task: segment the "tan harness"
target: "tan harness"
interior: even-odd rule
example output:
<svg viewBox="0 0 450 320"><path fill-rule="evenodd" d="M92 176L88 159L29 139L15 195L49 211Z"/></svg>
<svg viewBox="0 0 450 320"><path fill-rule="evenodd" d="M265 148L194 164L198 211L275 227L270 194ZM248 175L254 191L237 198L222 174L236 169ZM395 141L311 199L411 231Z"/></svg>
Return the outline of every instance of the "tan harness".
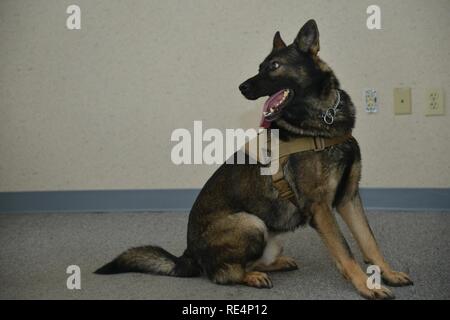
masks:
<svg viewBox="0 0 450 320"><path fill-rule="evenodd" d="M279 140L279 154L277 158L276 155L272 155L271 160L278 160L279 164L278 171L272 175L272 180L274 187L279 191L279 197L290 201L297 206L295 195L284 175L284 168L291 154L308 151L312 151L319 152L329 147L343 143L352 138L351 132L347 134L339 137L328 138L318 137L301 137L286 141ZM254 158L260 163L260 158L259 153L254 157L254 154L249 150L249 141L245 146L245 153ZM270 136L266 136L267 142L266 146L269 146Z"/></svg>

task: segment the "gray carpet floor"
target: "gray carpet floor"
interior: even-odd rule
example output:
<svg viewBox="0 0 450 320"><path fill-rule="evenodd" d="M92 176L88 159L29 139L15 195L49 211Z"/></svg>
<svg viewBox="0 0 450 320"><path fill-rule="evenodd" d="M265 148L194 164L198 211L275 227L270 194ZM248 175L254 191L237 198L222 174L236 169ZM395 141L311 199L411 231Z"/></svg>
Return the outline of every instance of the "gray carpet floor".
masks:
<svg viewBox="0 0 450 320"><path fill-rule="evenodd" d="M211 283L205 278L178 278L138 274L125 274L109 276L94 275L92 271L129 247L155 243L178 255L185 249L187 213L114 213L106 214L94 213L62 214L0 214L0 299L361 299L350 284L343 279L334 266L318 236L311 228L305 227L285 236L285 253L297 259L300 270L270 274L274 285L272 289L256 289L243 286L219 286ZM398 270L408 272L415 283L414 287L392 288L398 299L450 299L450 213L414 212L368 212L369 220L388 261ZM68 290L66 286L66 268L70 265L78 265L81 269L81 290ZM343 227L344 232L356 257L361 261L361 256L347 229Z"/></svg>

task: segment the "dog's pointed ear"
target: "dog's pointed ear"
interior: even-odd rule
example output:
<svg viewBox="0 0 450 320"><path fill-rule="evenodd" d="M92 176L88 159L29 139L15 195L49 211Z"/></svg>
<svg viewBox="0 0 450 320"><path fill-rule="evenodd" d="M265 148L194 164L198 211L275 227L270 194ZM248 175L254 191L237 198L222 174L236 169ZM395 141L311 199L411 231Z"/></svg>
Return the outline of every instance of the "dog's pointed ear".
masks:
<svg viewBox="0 0 450 320"><path fill-rule="evenodd" d="M273 50L277 50L282 49L286 47L286 45L281 36L279 31L277 31L274 36L273 43Z"/></svg>
<svg viewBox="0 0 450 320"><path fill-rule="evenodd" d="M299 32L294 42L297 48L302 52L309 53L315 56L319 52L320 48L319 39L319 31L317 25L315 21L311 19L305 23Z"/></svg>

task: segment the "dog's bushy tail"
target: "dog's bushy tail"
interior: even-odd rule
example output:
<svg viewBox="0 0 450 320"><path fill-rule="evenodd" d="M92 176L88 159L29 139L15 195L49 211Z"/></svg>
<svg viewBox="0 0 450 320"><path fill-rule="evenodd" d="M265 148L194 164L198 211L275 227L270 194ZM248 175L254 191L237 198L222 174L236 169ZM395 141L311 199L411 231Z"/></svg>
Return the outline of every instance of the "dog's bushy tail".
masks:
<svg viewBox="0 0 450 320"><path fill-rule="evenodd" d="M127 250L112 261L103 266L94 272L97 274L113 274L131 272L149 273L154 274L181 277L192 277L200 275L200 269L193 259L187 256L186 252L180 257L176 257L167 251L157 246L144 246Z"/></svg>

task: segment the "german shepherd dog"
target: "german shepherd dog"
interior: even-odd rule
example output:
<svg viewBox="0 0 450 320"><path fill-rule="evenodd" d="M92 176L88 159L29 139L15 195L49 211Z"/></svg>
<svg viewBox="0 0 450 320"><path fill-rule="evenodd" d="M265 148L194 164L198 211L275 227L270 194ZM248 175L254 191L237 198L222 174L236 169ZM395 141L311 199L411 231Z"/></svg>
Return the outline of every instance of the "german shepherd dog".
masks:
<svg viewBox="0 0 450 320"><path fill-rule="evenodd" d="M160 247L148 246L129 249L95 272L99 274L110 274L126 272L139 272L182 277L192 277L204 274L213 282L219 284L241 284L258 288L272 288L272 282L267 272L293 270L298 268L294 259L283 255L278 236L306 224L312 226L320 235L343 276L350 281L362 296L369 299L393 299L393 293L385 287L372 289L367 286L367 276L353 256L340 230L333 214L333 207L341 215L356 239L366 262L379 266L384 283L391 286L404 286L413 284L407 274L393 270L384 259L366 219L358 187L361 174L361 162L360 151L357 141L352 137L345 142L326 148L321 151L307 151L290 155L284 169L286 179L295 194L296 203L280 198L270 176L260 174L261 164L223 164L205 184L191 210L188 223L187 248L181 257L176 257ZM330 67L318 57L319 47L319 33L315 20L310 20L302 27L293 43L287 46L277 31L273 40L273 49L260 65L258 74L241 84L238 88L247 99L254 100L264 96L270 96L264 107L262 126L278 129L281 141L303 136L331 138L349 134L354 127L355 109L350 97L341 89L338 81ZM323 114L334 104L339 94L340 102L332 121L325 121Z"/></svg>

